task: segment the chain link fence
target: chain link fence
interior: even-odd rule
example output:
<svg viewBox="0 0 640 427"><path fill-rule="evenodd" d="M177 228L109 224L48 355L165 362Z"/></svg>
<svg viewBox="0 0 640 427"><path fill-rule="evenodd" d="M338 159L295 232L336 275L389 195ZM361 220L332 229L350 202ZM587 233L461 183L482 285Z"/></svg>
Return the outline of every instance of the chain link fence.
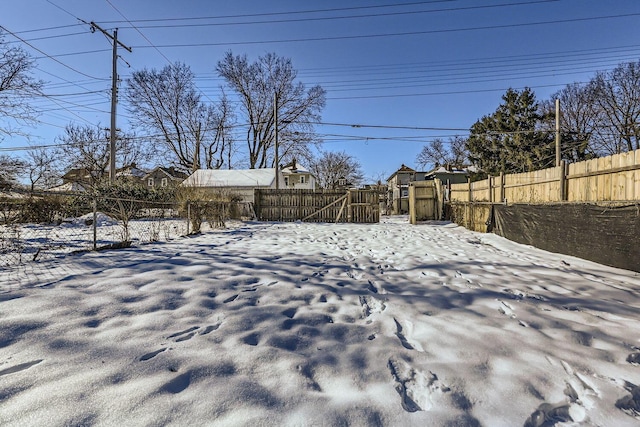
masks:
<svg viewBox="0 0 640 427"><path fill-rule="evenodd" d="M28 279L38 279L37 274L41 275L59 259L70 254L101 250L175 239L189 233L189 218L176 202L153 201L82 194L38 193L13 193L0 193L0 293L6 286L18 285Z"/></svg>

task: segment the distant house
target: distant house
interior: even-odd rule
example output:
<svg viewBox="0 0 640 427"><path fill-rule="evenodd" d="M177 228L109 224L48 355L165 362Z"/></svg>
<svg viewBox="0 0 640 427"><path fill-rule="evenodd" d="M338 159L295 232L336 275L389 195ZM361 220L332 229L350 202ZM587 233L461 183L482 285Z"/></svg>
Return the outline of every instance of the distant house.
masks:
<svg viewBox="0 0 640 427"><path fill-rule="evenodd" d="M243 202L254 202L254 189L276 189L276 183L275 178L276 168L266 168L264 169L212 170L197 170L180 184L182 187L190 187L229 191L241 197ZM279 174L280 183L285 182L281 171Z"/></svg>
<svg viewBox="0 0 640 427"><path fill-rule="evenodd" d="M63 184L72 183L85 184L89 184L93 181L95 176L95 172L92 173L89 169L85 168L73 168L68 171L62 176Z"/></svg>
<svg viewBox="0 0 640 427"><path fill-rule="evenodd" d="M88 168L73 168L66 172L62 177L62 184L49 189L51 191L82 191L101 180L109 178L109 172L105 170L101 172L96 170L91 170ZM143 170L138 168L135 163L130 163L132 164L116 169L116 179L138 181L147 173Z"/></svg>
<svg viewBox="0 0 640 427"><path fill-rule="evenodd" d="M315 190L316 186L316 179L309 171L297 163L294 158L290 163L281 167L281 171L283 176L283 180L284 184L281 188L292 189L308 189Z"/></svg>
<svg viewBox="0 0 640 427"><path fill-rule="evenodd" d="M415 170L403 164L402 164L400 168L390 176L387 179L387 189L388 193L387 200L389 204L389 211L393 214L407 214L409 211L409 182L415 181L416 174ZM424 178L424 175L419 176Z"/></svg>
<svg viewBox="0 0 640 427"><path fill-rule="evenodd" d="M47 191L54 192L85 192L87 188L87 184L84 184L76 182L68 182L52 187L48 188Z"/></svg>
<svg viewBox="0 0 640 427"><path fill-rule="evenodd" d="M439 179L445 185L462 183L466 183L468 179L469 175L469 168L456 168L446 165L448 166L440 166L429 172L425 173L425 180Z"/></svg>
<svg viewBox="0 0 640 427"><path fill-rule="evenodd" d="M354 184L347 179L346 177L342 176L340 176L335 182L334 186L333 184L333 189L338 190L346 190L354 188Z"/></svg>
<svg viewBox="0 0 640 427"><path fill-rule="evenodd" d="M166 168L158 166L141 177L142 184L148 188L155 188L176 187L186 179L188 175L182 172L178 171L173 167Z"/></svg>
<svg viewBox="0 0 640 427"><path fill-rule="evenodd" d="M146 171L142 170L137 167L136 163L131 163L131 164L118 169L116 169L116 179L120 178L127 179L138 180L145 176Z"/></svg>

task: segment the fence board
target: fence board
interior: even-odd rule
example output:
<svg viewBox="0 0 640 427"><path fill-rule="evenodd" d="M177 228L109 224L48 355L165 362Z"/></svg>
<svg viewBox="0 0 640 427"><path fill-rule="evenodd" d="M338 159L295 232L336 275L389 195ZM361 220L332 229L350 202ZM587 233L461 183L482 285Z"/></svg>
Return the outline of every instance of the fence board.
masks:
<svg viewBox="0 0 640 427"><path fill-rule="evenodd" d="M429 180L431 181L418 181L410 182L409 187L409 203L410 223L415 224L420 221L440 219L438 207L438 194L437 187L441 181Z"/></svg>
<svg viewBox="0 0 640 427"><path fill-rule="evenodd" d="M255 190L255 205L256 215L259 220L270 221L342 222L368 223L379 222L379 211L378 194L370 190L351 190L347 191L325 190L299 190L285 189L281 190L265 189ZM346 208L342 207L342 200L346 200Z"/></svg>
<svg viewBox="0 0 640 427"><path fill-rule="evenodd" d="M499 202L505 200L510 203L545 203L563 201L562 184L566 181L566 202L636 201L640 200L640 149L635 151L569 164L565 177L563 167L556 167L524 173L503 175L504 186L499 177L467 184L453 184L450 188L450 200L457 202Z"/></svg>

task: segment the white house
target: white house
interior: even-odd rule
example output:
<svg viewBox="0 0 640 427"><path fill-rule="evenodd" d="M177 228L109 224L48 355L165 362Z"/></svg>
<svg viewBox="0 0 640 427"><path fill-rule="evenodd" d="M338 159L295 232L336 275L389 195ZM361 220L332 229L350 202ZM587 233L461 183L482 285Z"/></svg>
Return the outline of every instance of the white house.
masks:
<svg viewBox="0 0 640 427"><path fill-rule="evenodd" d="M196 171L182 182L181 186L190 187L214 189L229 191L242 197L242 201L249 202L254 202L254 189L276 189L276 183L275 178L276 168L265 168L263 169L208 170L201 169ZM281 171L279 174L279 181L280 185L285 182Z"/></svg>
<svg viewBox="0 0 640 427"><path fill-rule="evenodd" d="M289 189L305 189L316 190L316 180L313 174L297 163L295 159L292 162L282 167L282 173L284 180L284 185L279 186L282 188Z"/></svg>

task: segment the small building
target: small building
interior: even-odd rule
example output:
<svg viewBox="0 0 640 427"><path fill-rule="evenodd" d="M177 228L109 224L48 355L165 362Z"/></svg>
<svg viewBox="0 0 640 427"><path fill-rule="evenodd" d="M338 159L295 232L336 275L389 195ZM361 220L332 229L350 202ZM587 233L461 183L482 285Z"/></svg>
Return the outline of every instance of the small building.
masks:
<svg viewBox="0 0 640 427"><path fill-rule="evenodd" d="M244 202L254 202L254 189L276 189L276 183L275 178L276 168L265 168L264 169L210 170L201 169L196 171L182 182L180 185L184 187L192 187L223 191L227 191L241 197ZM280 183L284 182L283 175L280 171L279 176Z"/></svg>
<svg viewBox="0 0 640 427"><path fill-rule="evenodd" d="M74 184L89 185L93 182L99 177L97 172L93 172L86 168L73 168L66 172L61 178L64 184Z"/></svg>
<svg viewBox="0 0 640 427"><path fill-rule="evenodd" d="M294 158L291 162L281 167L284 185L280 188L293 189L305 189L316 190L316 180L313 174L305 168L298 164Z"/></svg>
<svg viewBox="0 0 640 427"><path fill-rule="evenodd" d="M440 166L429 172L425 173L425 180L439 179L445 185L462 183L466 183L468 179L469 175L469 168L457 168L442 166Z"/></svg>
<svg viewBox="0 0 640 427"><path fill-rule="evenodd" d="M141 177L142 184L148 188L155 188L176 187L187 178L187 174L184 173L177 170L173 167L169 167L169 168L158 166Z"/></svg>
<svg viewBox="0 0 640 427"><path fill-rule="evenodd" d="M400 168L387 179L387 190L388 194L387 199L389 206L388 211L392 214L408 214L409 210L409 183L415 180L416 171L406 165L402 164Z"/></svg>
<svg viewBox="0 0 640 427"><path fill-rule="evenodd" d="M121 168L116 169L116 179L127 179L136 181L140 179L145 176L146 173L147 172L137 167L136 163L132 163L128 165Z"/></svg>

